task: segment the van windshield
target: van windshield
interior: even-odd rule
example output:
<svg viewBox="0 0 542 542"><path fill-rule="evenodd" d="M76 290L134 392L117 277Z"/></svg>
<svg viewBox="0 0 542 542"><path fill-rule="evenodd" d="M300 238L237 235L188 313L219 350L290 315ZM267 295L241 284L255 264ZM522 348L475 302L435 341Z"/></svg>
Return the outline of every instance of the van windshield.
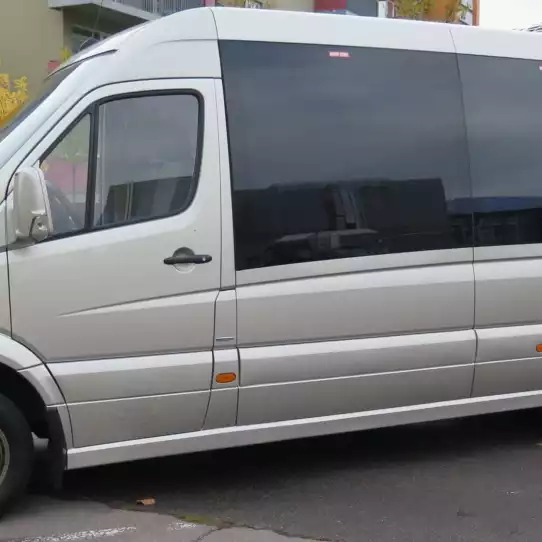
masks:
<svg viewBox="0 0 542 542"><path fill-rule="evenodd" d="M36 99L28 103L22 108L11 122L6 126L2 128L0 126L0 142L19 125L23 121L49 96L80 64L74 64L53 74L45 80L40 94Z"/></svg>

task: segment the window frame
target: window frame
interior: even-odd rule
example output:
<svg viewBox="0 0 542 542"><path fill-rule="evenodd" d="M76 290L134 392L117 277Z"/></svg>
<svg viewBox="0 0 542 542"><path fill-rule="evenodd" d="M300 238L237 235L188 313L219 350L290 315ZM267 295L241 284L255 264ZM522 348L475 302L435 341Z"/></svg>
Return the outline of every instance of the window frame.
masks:
<svg viewBox="0 0 542 542"><path fill-rule="evenodd" d="M70 36L73 46L73 38L77 36L82 37L86 34L88 34L86 37L86 42L90 39L96 39L100 41L106 39L113 34L107 32L103 32L99 30L94 30L88 27L78 24L74 24L71 28ZM80 51L72 51L74 54Z"/></svg>
<svg viewBox="0 0 542 542"><path fill-rule="evenodd" d="M50 236L39 244L75 236L152 221L166 219L181 214L189 208L195 197L200 180L203 152L205 113L205 101L203 95L197 89L155 89L121 93L99 99L88 106L61 132L38 158L37 162L41 164L42 158L48 156L85 116L90 115L89 154L85 206L84 229ZM104 225L93 225L97 166L97 149L99 133L100 115L100 108L105 104L127 99L145 97L168 96L178 96L180 95L194 96L198 102L198 119L196 149L193 178L185 205L180 209L158 217L152 217L140 218L116 224Z"/></svg>
<svg viewBox="0 0 542 542"><path fill-rule="evenodd" d="M474 243L467 246L449 248L348 257L335 259L298 262L281 265L240 269L235 264L235 273L238 286L260 285L273 282L315 278L327 276L338 276L359 272L390 271L398 269L417 268L445 265L472 264L474 260ZM228 106L228 91L225 75L221 82L225 103L226 129L228 136L228 155L230 174L229 180L233 207L235 199L233 152L231 140L231 110ZM457 66L457 54L455 50L445 51L439 49L400 47L386 47L375 45L355 45L350 48L370 50L388 50L399 52L433 53L452 56ZM469 198L472 197L472 179L470 179L470 159L465 120L465 111L462 99L462 84L459 69L457 69L457 87L458 97L461 103L461 115L462 132L469 185ZM277 42L292 45L315 45L320 46L323 44L302 44L295 42ZM234 250L237 250L238 243L234 234ZM268 43L261 40L255 40L250 43ZM224 74L228 72L228 67L223 64ZM221 57L224 64L224 56L221 49ZM342 45L337 47L351 47Z"/></svg>

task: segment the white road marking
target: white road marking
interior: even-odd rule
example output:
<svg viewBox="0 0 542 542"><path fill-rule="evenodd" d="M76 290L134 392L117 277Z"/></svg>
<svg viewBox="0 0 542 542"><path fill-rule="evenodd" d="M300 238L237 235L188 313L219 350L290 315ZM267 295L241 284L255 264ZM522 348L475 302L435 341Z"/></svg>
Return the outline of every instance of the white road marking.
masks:
<svg viewBox="0 0 542 542"><path fill-rule="evenodd" d="M42 536L19 539L15 539L8 542L77 542L89 540L97 540L105 538L111 538L122 534L135 532L138 529L134 526L129 526L125 527L106 529L82 531L48 536Z"/></svg>
<svg viewBox="0 0 542 542"><path fill-rule="evenodd" d="M185 522L179 521L180 522L175 522L169 525L167 528L168 531L179 531L185 529L193 529L198 527L196 524L192 523Z"/></svg>

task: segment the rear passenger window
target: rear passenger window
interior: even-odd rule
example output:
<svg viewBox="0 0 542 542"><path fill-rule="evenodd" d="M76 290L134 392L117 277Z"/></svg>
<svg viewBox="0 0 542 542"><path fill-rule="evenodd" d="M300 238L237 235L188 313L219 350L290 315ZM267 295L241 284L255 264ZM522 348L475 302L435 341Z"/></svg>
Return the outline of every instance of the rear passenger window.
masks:
<svg viewBox="0 0 542 542"><path fill-rule="evenodd" d="M470 186L463 112L456 56L449 54L309 45L233 42L221 42L231 157L237 270L314 261L407 252L448 249L472 246L472 217L469 206Z"/></svg>
<svg viewBox="0 0 542 542"><path fill-rule="evenodd" d="M460 56L459 62L464 92L473 186L473 205L475 220L477 245L482 246L542 243L542 155L540 143L542 136L542 74L540 61L468 56Z"/></svg>

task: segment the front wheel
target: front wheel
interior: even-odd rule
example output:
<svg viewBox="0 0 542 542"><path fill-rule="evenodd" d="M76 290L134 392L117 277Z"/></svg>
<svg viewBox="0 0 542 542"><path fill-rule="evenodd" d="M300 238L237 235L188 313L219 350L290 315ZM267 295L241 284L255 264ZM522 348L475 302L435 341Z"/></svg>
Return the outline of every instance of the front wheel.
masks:
<svg viewBox="0 0 542 542"><path fill-rule="evenodd" d="M0 517L4 514L17 500L25 491L32 469L34 449L32 433L23 413L8 399L0 394Z"/></svg>

